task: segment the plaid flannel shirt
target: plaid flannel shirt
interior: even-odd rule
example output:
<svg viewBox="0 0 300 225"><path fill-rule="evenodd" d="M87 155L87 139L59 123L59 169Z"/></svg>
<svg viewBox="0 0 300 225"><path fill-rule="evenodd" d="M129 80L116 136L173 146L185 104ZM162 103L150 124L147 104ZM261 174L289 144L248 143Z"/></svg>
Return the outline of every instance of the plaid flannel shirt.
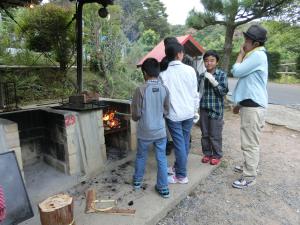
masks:
<svg viewBox="0 0 300 225"><path fill-rule="evenodd" d="M227 76L225 72L219 69L216 69L215 73L213 74L215 78L218 82L219 84L215 87L213 87L209 80L204 78L204 73L200 75L200 82L204 82L204 86L203 95L200 102L200 109L203 109L208 111L208 116L213 119L221 119L223 118L224 110L224 97L228 92L228 85Z"/></svg>

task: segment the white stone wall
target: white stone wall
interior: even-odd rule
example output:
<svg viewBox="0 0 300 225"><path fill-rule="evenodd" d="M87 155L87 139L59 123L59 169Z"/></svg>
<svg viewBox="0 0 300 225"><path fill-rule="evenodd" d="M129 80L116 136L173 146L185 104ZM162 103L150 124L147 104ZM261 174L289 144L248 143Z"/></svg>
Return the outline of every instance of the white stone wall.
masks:
<svg viewBox="0 0 300 225"><path fill-rule="evenodd" d="M15 152L19 167L22 173L22 174L24 178L23 166L21 149L20 144L19 134L18 127L17 123L16 123L12 121L0 118L0 153L6 152L9 151L13 151Z"/></svg>

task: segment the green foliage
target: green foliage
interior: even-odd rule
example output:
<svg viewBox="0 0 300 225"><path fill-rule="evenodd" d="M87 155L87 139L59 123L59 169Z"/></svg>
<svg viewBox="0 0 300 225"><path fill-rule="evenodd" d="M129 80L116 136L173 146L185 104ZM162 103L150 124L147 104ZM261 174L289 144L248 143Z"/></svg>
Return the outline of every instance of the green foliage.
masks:
<svg viewBox="0 0 300 225"><path fill-rule="evenodd" d="M218 24L226 27L224 47L225 56L223 62L223 69L227 72L229 69L229 61L232 50L232 44L234 32L236 28L241 25L249 22L256 19L277 16L285 10L293 0L266 0L262 1L246 0L240 0L242 1L234 0L230 1L226 0L201 0L202 3L206 11L202 12L191 11L188 19L187 20L188 25L194 28L199 29L205 28L205 27Z"/></svg>
<svg viewBox="0 0 300 225"><path fill-rule="evenodd" d="M1 78L1 82L15 82L17 91L18 103L21 105L31 104L41 102L47 100L57 100L66 98L71 95L75 93L75 89L72 81L69 76L63 76L60 71L50 70L45 69L41 70L36 70L28 69L26 70L22 69L4 72Z"/></svg>
<svg viewBox="0 0 300 225"><path fill-rule="evenodd" d="M146 47L146 51L149 51L158 43L159 39L159 35L154 31L150 29L143 32L141 39L142 45L143 43Z"/></svg>
<svg viewBox="0 0 300 225"><path fill-rule="evenodd" d="M45 4L45 5L36 7L32 9L28 10L24 10L19 14L18 19L19 23L21 27L17 27L17 30L20 35L25 38L27 48L36 52L50 52L54 54L55 60L59 63L62 70L65 71L67 67L73 56L75 47L75 40L74 25L68 26L73 14L73 10L69 8L63 8L53 4Z"/></svg>
<svg viewBox="0 0 300 225"><path fill-rule="evenodd" d="M299 78L300 76L300 55L299 53L296 59L296 71Z"/></svg>
<svg viewBox="0 0 300 225"><path fill-rule="evenodd" d="M269 72L269 79L276 79L280 77L280 74L276 73L279 71L280 63L281 56L279 52L274 52L268 51L267 54L268 58Z"/></svg>
<svg viewBox="0 0 300 225"><path fill-rule="evenodd" d="M147 52L146 50L145 52L144 45L140 42L137 42L133 43L129 46L128 51L124 60L125 60L126 66L127 64L129 68L135 68L138 62Z"/></svg>
<svg viewBox="0 0 300 225"><path fill-rule="evenodd" d="M15 24L14 23L4 12L0 10L2 21L1 19L0 26L0 64L6 63L5 62L4 58L10 55L8 53L6 50L6 49L12 47L17 47L17 43L13 40L15 40L14 31ZM12 14L16 11L12 9L8 11Z"/></svg>
<svg viewBox="0 0 300 225"><path fill-rule="evenodd" d="M300 84L300 80L299 77L292 76L285 74L282 75L278 78L271 81L282 84Z"/></svg>
<svg viewBox="0 0 300 225"><path fill-rule="evenodd" d="M162 38L166 36L170 32L170 28L167 19L167 15L165 12L165 8L163 4L158 0L144 0L140 1L132 0L118 0L114 1L121 6L123 10L122 21L122 28L126 36L130 42L137 41L143 32L150 29L156 32Z"/></svg>
<svg viewBox="0 0 300 225"><path fill-rule="evenodd" d="M267 49L270 51L275 51L280 52L282 59L286 61L294 61L300 51L300 38L299 40L300 32L300 26L296 24L294 25L289 23L276 21L265 21L263 24L266 28L268 31L268 40L266 44Z"/></svg>
<svg viewBox="0 0 300 225"><path fill-rule="evenodd" d="M120 5L123 11L123 14L121 15L122 23L122 29L124 33L130 42L136 41L139 38L140 34L143 30L142 31L143 27L141 20L141 16L143 13L143 8L142 1L130 0L118 0L114 3Z"/></svg>
<svg viewBox="0 0 300 225"><path fill-rule="evenodd" d="M170 28L170 34L169 32L168 36L182 36L188 33L191 33L187 31L189 30L188 29L187 26L183 25L171 25Z"/></svg>
<svg viewBox="0 0 300 225"><path fill-rule="evenodd" d="M198 31L194 37L201 45L205 47L206 50L213 49L222 51L223 46L225 38L225 29L224 27L220 25L215 25L217 26L209 26Z"/></svg>
<svg viewBox="0 0 300 225"><path fill-rule="evenodd" d="M142 15L142 21L144 25L145 30L146 30L150 29L155 31L156 33L160 34L160 37L164 37L165 35L169 33L170 29L169 30L169 25L167 21L167 15L165 12L165 8L163 4L158 0L147 0L143 1L143 7L144 11Z"/></svg>
<svg viewBox="0 0 300 225"><path fill-rule="evenodd" d="M95 7L95 4L89 4L85 6L83 16L84 14L84 21L85 27L84 31L89 39L84 39L85 45L86 54L91 56L90 65L93 71L98 71L100 75L105 77L111 72L115 70L118 62L121 60L122 52L123 47L126 46L126 40L122 32L121 27L121 16L122 12L120 7L116 5L109 7L110 19L103 19L98 16L98 7Z"/></svg>

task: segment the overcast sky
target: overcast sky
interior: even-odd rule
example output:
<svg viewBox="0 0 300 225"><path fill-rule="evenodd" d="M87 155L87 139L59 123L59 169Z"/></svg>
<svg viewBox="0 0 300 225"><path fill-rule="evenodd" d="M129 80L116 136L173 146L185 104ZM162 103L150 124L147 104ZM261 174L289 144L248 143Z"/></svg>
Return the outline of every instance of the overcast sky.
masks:
<svg viewBox="0 0 300 225"><path fill-rule="evenodd" d="M163 2L166 7L166 12L168 15L168 22L173 25L180 24L182 25L185 24L185 21L188 15L188 12L194 8L198 11L202 11L203 9L203 7L200 0L161 0L159 1Z"/></svg>
<svg viewBox="0 0 300 225"><path fill-rule="evenodd" d="M194 8L199 11L203 10L203 7L200 0L161 0L159 1L163 2L166 7L166 12L168 15L168 22L173 25L180 24L182 25L185 24L185 21L188 15L188 12ZM43 2L48 2L48 0L43 0Z"/></svg>

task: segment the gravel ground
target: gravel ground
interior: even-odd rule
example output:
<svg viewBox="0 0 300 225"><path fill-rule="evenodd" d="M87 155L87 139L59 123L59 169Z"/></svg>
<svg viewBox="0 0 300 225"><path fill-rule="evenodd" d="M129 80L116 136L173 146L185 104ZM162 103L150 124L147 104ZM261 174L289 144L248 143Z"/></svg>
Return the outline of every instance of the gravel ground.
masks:
<svg viewBox="0 0 300 225"><path fill-rule="evenodd" d="M231 187L232 182L241 176L233 171L234 166L242 162L242 153L240 150L239 128L240 124L239 116L234 115L227 111L225 117L225 125L223 133L223 148L225 155L221 164L207 179L203 180L195 190L169 213L165 218L160 221L157 225L185 225L216 224L221 225L225 224L244 225L300 225L300 156L299 152L300 148L300 133L286 129L287 128L267 124L263 132L261 140L261 161L259 167L259 172L256 185L242 190L235 189ZM195 127L193 131L193 151L200 151L200 135L199 128Z"/></svg>

